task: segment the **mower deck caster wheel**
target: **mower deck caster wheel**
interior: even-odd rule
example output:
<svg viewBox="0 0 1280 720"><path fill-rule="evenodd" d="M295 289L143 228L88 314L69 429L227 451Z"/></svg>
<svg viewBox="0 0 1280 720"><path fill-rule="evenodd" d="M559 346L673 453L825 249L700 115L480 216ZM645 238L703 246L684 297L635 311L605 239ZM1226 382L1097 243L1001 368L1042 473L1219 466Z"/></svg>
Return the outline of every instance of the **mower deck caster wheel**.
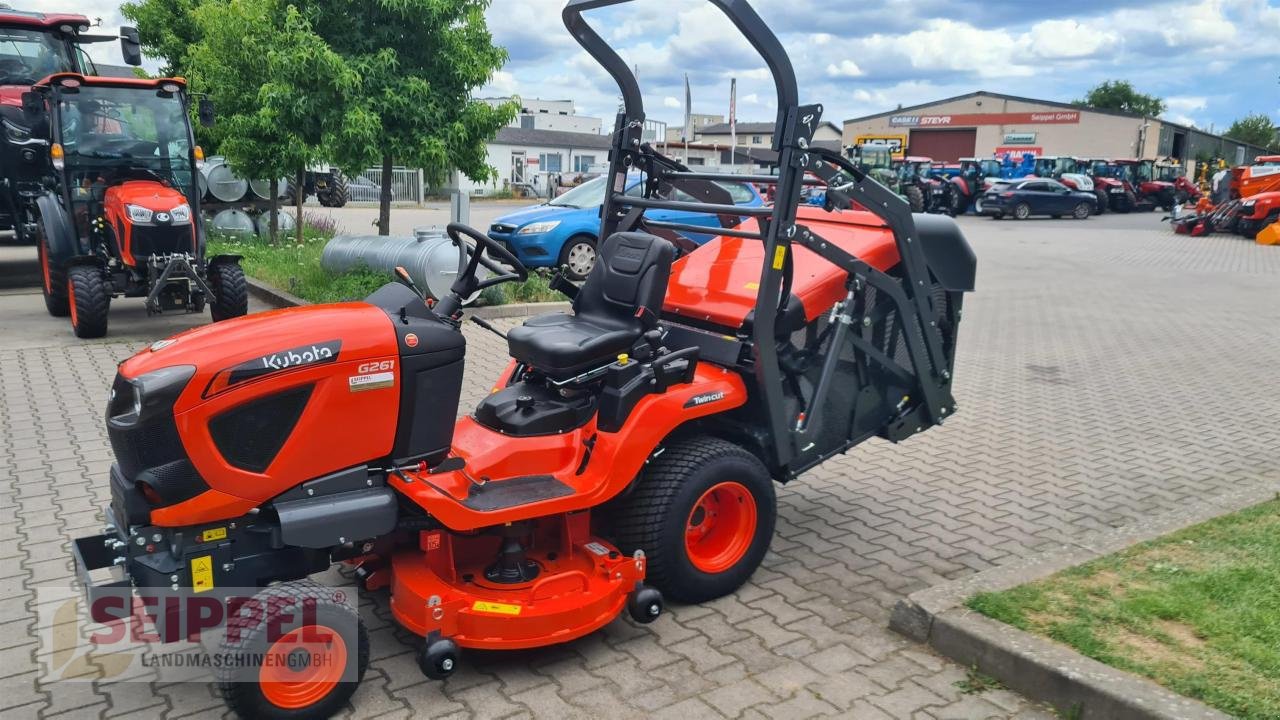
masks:
<svg viewBox="0 0 1280 720"><path fill-rule="evenodd" d="M437 680L443 680L453 674L457 668L460 649L455 642L446 638L429 637L423 645L418 658L419 667L427 678Z"/></svg>
<svg viewBox="0 0 1280 720"><path fill-rule="evenodd" d="M638 623L647 624L656 620L662 613L664 606L663 598L661 592L655 588L641 585L628 597L627 609L632 619Z"/></svg>

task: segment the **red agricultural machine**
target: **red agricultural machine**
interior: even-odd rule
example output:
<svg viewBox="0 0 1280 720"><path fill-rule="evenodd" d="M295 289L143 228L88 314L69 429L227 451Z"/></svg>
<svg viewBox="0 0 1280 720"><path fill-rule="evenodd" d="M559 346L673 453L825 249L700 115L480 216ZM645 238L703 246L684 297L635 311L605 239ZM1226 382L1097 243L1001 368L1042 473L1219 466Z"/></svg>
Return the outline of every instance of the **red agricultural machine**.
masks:
<svg viewBox="0 0 1280 720"><path fill-rule="evenodd" d="M50 170L47 139L32 133L23 115L22 95L49 75L65 72L96 75L98 70L83 49L83 45L120 40L124 62L130 65L140 65L141 53L136 29L122 26L119 36L90 34L92 26L87 17L76 14L23 12L0 6L0 114L5 128L0 136L0 233L25 244L35 244L34 203Z"/></svg>
<svg viewBox="0 0 1280 720"><path fill-rule="evenodd" d="M1275 225L1280 218L1280 156L1258 156L1253 164L1232 168L1223 193L1226 198L1216 204L1205 198L1199 202L1196 214L1174 221L1175 232L1201 235L1216 232L1236 232L1265 244L1280 244L1280 233L1274 232Z"/></svg>
<svg viewBox="0 0 1280 720"><path fill-rule="evenodd" d="M69 316L76 337L93 338L106 335L110 302L116 296L143 297L149 314L166 311L201 312L208 304L215 322L247 313L247 282L235 256L206 257L197 165L203 157L193 138L185 82L180 79L107 78L58 72L22 94L23 121L49 165L26 201L41 264L45 304L51 316ZM212 107L201 102L201 119L212 123Z"/></svg>
<svg viewBox="0 0 1280 720"><path fill-rule="evenodd" d="M246 660L221 664L218 685L232 708L245 717L326 717L346 704L366 670L369 640L357 613L305 579L337 562L351 562L366 590L390 592L392 616L421 640L417 661L425 674L438 679L457 671L460 650L529 648L565 642L595 631L625 612L636 622L650 622L662 613L664 597L694 603L731 593L750 578L767 551L776 516L775 483L791 482L829 458L877 436L898 443L942 423L956 413L952 375L964 293L973 290L977 261L953 219L913 215L907 203L839 154L812 144L824 107L801 102L790 58L763 20L743 0L711 0L762 56L776 83L778 112L771 146L779 155L778 175L743 175L740 180L776 187L777 202L768 207L738 207L712 174L689 169L643 142L644 104L631 68L587 21L583 13L627 0L570 0L562 14L570 34L616 79L623 101L613 132L596 265L580 288L557 278L553 285L572 298L573 312L538 315L503 336L512 360L474 411L455 422L467 350L460 311L464 297L527 273L501 243L464 225L449 225L448 234L463 251L451 292L433 300L416 292L407 273L361 302L274 311L195 329L148 348L120 364L105 416L114 455L107 530L73 543L89 596L120 586L163 596L181 613L183 598L212 598L225 588L257 588L268 613L231 618L221 651ZM676 210L733 218L715 239L677 259L669 235L705 231L703 225L645 218L652 210ZM806 175L826 184L826 207L799 206ZM623 193L627 173L638 167L647 174L642 194ZM114 580L93 582L96 569L114 573Z"/></svg>

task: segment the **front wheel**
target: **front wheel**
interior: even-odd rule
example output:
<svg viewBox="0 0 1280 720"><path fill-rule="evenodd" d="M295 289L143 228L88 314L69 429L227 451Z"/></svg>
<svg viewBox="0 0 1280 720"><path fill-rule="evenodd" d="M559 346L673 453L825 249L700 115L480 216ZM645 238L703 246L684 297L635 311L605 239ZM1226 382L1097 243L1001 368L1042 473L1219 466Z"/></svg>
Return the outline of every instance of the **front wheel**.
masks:
<svg viewBox="0 0 1280 720"><path fill-rule="evenodd" d="M1097 210L1096 214L1100 215L1105 214L1109 206L1109 195L1103 190L1095 190L1095 195L1098 199Z"/></svg>
<svg viewBox="0 0 1280 720"><path fill-rule="evenodd" d="M1088 203L1081 202L1076 205L1073 210L1072 215L1075 219L1085 219L1089 217L1092 212Z"/></svg>
<svg viewBox="0 0 1280 720"><path fill-rule="evenodd" d="M106 335L107 331L111 291L101 269L91 265L79 265L71 268L67 274L67 293L70 319L75 336L82 339L100 338Z"/></svg>
<svg viewBox="0 0 1280 720"><path fill-rule="evenodd" d="M215 322L245 315L248 310L248 287L243 268L236 262L222 262L210 266L208 270L207 281L214 296L210 303L211 318Z"/></svg>
<svg viewBox="0 0 1280 720"><path fill-rule="evenodd" d="M925 209L925 203L924 196L919 187L913 186L907 186L903 192L909 204L910 208L913 213L922 213Z"/></svg>
<svg viewBox="0 0 1280 720"><path fill-rule="evenodd" d="M758 567L768 548L776 519L776 498L771 478L760 460L738 445L714 437L697 437L670 444L649 466L615 516L616 539L620 549L628 555L642 549L648 559L647 580L665 596L681 602L698 603L723 596L737 590Z"/></svg>
<svg viewBox="0 0 1280 720"><path fill-rule="evenodd" d="M594 238L586 236L576 236L566 242L561 252L559 262L561 266L566 268L569 279L583 281L591 271L597 259L596 243Z"/></svg>
<svg viewBox="0 0 1280 720"><path fill-rule="evenodd" d="M227 625L219 649L224 662L218 666L217 687L229 707L241 717L276 719L331 716L345 706L364 676L370 655L366 627L356 611L340 597L343 592L308 580L272 586L258 593Z"/></svg>

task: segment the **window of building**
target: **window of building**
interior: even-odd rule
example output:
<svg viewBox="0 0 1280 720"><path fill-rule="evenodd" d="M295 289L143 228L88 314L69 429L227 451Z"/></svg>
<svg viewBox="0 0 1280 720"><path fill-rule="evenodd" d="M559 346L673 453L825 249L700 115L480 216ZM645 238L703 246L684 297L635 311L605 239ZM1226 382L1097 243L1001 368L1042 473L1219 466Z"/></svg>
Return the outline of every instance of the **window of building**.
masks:
<svg viewBox="0 0 1280 720"><path fill-rule="evenodd" d="M687 164L691 166L700 166L705 165L705 158L699 157L691 157L687 159Z"/></svg>
<svg viewBox="0 0 1280 720"><path fill-rule="evenodd" d="M762 143L762 136L758 135L753 135L751 141L753 145L758 145Z"/></svg>
<svg viewBox="0 0 1280 720"><path fill-rule="evenodd" d="M559 153L544 153L539 155L539 169L543 172L562 172L562 155Z"/></svg>
<svg viewBox="0 0 1280 720"><path fill-rule="evenodd" d="M578 155L574 157L574 172L588 172L591 166L595 164L596 160L595 155Z"/></svg>

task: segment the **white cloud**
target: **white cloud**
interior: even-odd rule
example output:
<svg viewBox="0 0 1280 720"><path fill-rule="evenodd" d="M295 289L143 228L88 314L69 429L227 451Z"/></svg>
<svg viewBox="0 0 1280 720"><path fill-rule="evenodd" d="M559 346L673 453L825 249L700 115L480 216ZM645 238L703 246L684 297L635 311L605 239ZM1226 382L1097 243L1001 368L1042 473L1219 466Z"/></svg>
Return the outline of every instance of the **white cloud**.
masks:
<svg viewBox="0 0 1280 720"><path fill-rule="evenodd" d="M1167 106L1171 111L1176 111L1187 112L1206 109L1208 99L1203 96L1169 96L1164 99Z"/></svg>
<svg viewBox="0 0 1280 720"><path fill-rule="evenodd" d="M499 70L494 73L486 87L482 90L481 95L487 95L510 96L518 94L518 84L513 73L503 70Z"/></svg>
<svg viewBox="0 0 1280 720"><path fill-rule="evenodd" d="M666 96L663 101L663 106L669 108L678 109L682 108L682 104L677 98L670 96Z"/></svg>
<svg viewBox="0 0 1280 720"><path fill-rule="evenodd" d="M826 76L835 78L840 77L849 78L862 76L864 74L862 70L853 60L846 59L837 64L828 64L826 70Z"/></svg>
<svg viewBox="0 0 1280 720"><path fill-rule="evenodd" d="M1019 44L1025 46L1028 52L1042 58L1081 58L1090 56L1105 48L1115 48L1122 38L1098 26L1085 25L1075 20L1049 20L1035 24L1030 31L1019 38Z"/></svg>

